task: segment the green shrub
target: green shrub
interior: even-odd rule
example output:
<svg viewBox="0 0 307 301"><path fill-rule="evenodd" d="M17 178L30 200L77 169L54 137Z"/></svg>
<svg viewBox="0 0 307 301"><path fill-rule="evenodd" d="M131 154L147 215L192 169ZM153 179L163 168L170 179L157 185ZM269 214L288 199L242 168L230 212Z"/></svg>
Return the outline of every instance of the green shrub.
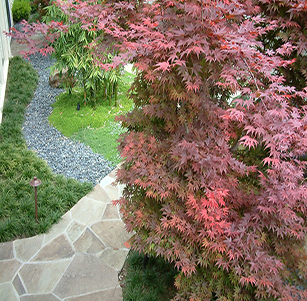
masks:
<svg viewBox="0 0 307 301"><path fill-rule="evenodd" d="M31 10L31 4L30 6L29 2L25 1L21 0L23 1L14 1L12 9L13 18L14 22L19 22L22 20L28 20L30 16Z"/></svg>

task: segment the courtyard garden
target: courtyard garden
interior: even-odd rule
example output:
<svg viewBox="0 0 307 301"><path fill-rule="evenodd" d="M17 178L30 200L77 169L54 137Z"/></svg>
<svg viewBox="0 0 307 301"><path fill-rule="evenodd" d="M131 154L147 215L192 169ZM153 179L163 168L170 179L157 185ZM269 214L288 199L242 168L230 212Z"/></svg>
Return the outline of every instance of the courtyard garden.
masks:
<svg viewBox="0 0 307 301"><path fill-rule="evenodd" d="M48 121L71 139L83 141L115 163L121 162L117 175L118 183L125 185L123 197L117 201L127 230L136 233L129 241L132 251L127 261L124 287L127 300L137 300L149 287L128 288L128 284L138 284L143 279L150 283L155 278L162 278L175 300L292 300L307 300L306 282L307 186L306 180L307 126L307 55L307 1L236 1L163 0L151 1L87 1L56 1L45 9L44 23L24 24L25 33L17 32L11 34L20 41L32 43L31 53L53 54L56 69L66 73L64 85L66 92L58 97ZM124 65L132 62L136 68L136 75L124 73ZM149 295L148 300L158 299L157 291L165 295L165 289L155 284L157 290ZM39 33L46 38L45 44L35 44L31 38ZM169 263L170 270L159 267L161 275L154 267L159 265L160 258ZM126 91L125 84L129 90L129 98L125 98ZM119 142L110 141L119 137ZM117 147L119 153L112 152Z"/></svg>

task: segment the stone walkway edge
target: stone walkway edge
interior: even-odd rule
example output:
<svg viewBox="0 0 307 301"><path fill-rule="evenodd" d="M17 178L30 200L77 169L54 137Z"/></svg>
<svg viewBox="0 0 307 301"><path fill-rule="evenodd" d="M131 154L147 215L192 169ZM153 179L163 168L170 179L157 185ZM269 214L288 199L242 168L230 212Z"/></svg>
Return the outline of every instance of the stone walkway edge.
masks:
<svg viewBox="0 0 307 301"><path fill-rule="evenodd" d="M121 219L118 206L113 206L111 201L117 199L121 196L123 185L112 185L116 177L116 170L114 170L99 183L95 187L93 191L84 197L68 212L62 218L59 223L54 225L48 233L0 244L0 299L10 301L20 300L25 301L56 301L60 300L79 301L122 301L122 291L118 281L118 273L122 268L129 250L124 243L130 238Z"/></svg>

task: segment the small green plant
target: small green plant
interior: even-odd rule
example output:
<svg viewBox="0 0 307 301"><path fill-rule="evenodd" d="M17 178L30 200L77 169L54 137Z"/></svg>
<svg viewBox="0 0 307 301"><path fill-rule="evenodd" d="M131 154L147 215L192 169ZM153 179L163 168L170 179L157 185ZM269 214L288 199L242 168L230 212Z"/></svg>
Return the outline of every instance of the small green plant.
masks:
<svg viewBox="0 0 307 301"><path fill-rule="evenodd" d="M46 10L45 8L50 5L51 0L33 0L32 5L37 13L39 14L39 18L41 19L42 17L46 15Z"/></svg>
<svg viewBox="0 0 307 301"><path fill-rule="evenodd" d="M125 277L123 285L123 297L124 301L167 301L174 297L176 290L174 286L174 279L178 272L177 271L172 264L166 262L162 259L158 257L156 258L149 258L148 264L144 268L144 255L131 250L127 257L124 268L125 272Z"/></svg>
<svg viewBox="0 0 307 301"><path fill-rule="evenodd" d="M12 13L14 22L19 22L23 20L28 20L30 16L31 10L31 6L29 2L27 1L22 0L20 1L14 1L12 8Z"/></svg>
<svg viewBox="0 0 307 301"><path fill-rule="evenodd" d="M59 8L55 2L50 5L44 8L46 13L43 19L47 25L55 21L60 22L68 27L67 32L60 29L56 29L51 26L49 30L52 32L57 31L58 37L51 45L54 49L53 55L57 60L51 71L67 69L67 76L76 80L78 86L82 87L83 91L83 98L82 103L95 107L100 104L102 100L107 100L110 106L112 99L117 107L117 97L118 85L120 81L120 68L108 71L103 70L95 64L95 60L93 52L90 46L103 31L97 29L94 24L91 31L84 29L81 22L74 22L68 18L67 12ZM66 81L65 85L69 93L71 93L76 81ZM111 62L112 55L108 55L105 59Z"/></svg>

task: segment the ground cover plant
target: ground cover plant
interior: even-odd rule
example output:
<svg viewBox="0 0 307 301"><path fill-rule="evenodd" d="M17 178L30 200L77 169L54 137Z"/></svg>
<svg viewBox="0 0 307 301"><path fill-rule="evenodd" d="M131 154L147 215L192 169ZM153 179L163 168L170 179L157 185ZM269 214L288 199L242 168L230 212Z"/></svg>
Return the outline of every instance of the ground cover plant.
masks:
<svg viewBox="0 0 307 301"><path fill-rule="evenodd" d="M144 267L144 255L134 251L130 251L125 262L124 271L125 273L124 278L121 284L123 289L123 297L124 301L167 301L172 299L175 295L176 290L174 286L174 279L177 273L178 273L172 264L166 262L161 258L149 258L148 263Z"/></svg>
<svg viewBox="0 0 307 301"><path fill-rule="evenodd" d="M62 176L53 174L46 162L38 158L33 151L28 150L22 135L22 126L26 106L31 101L37 82L37 75L31 64L20 57L15 57L10 60L6 94L6 100L4 105L3 120L0 126L0 238L0 242L9 241L18 238L23 238L47 232L53 224L59 221L62 215L70 209L75 203L92 189L92 184L88 183L81 183L72 179L67 179ZM34 176L38 177L42 182L38 189L38 223L35 219L34 190L28 183Z"/></svg>
<svg viewBox="0 0 307 301"><path fill-rule="evenodd" d="M127 113L133 108L133 101L127 97L127 92L135 76L128 72L124 71L121 76L118 86L118 95L117 106L114 105L114 101L110 106L108 100L100 101L98 105L94 108L88 105L84 105L83 100L83 91L75 87L71 93L66 92L58 96L57 100L53 105L53 111L49 118L49 122L64 135L70 138L78 140L91 147L94 152L102 154L106 159L117 165L121 160L117 151L119 135L125 131L118 122L114 121L116 116ZM78 102L80 106L77 111Z"/></svg>
<svg viewBox="0 0 307 301"><path fill-rule="evenodd" d="M305 300L307 295L303 289L306 284L306 253L303 248L307 230L307 185L305 180L307 144L307 89L305 80L294 81L289 74L293 73L296 79L307 74L302 69L307 49L306 27L307 1L230 0L215 1L197 0L118 1L107 1L102 4L89 0L85 2L57 2L61 10L70 11L70 21L80 22L90 31L96 29L101 30L103 39L114 59L107 63L99 40L91 45L96 54L96 61L104 69L117 68L129 60L139 69L131 90L135 106L133 111L120 118L127 131L121 138L120 152L124 161L118 173L118 180L126 186L123 197L119 201L127 229L136 233L131 240L131 248L152 256L160 256L173 263L180 271L175 282L178 291L174 300L203 300L210 298L217 300ZM50 28L44 27L38 29L47 32ZM52 24L60 28L64 24ZM233 99L234 93L240 96Z"/></svg>

